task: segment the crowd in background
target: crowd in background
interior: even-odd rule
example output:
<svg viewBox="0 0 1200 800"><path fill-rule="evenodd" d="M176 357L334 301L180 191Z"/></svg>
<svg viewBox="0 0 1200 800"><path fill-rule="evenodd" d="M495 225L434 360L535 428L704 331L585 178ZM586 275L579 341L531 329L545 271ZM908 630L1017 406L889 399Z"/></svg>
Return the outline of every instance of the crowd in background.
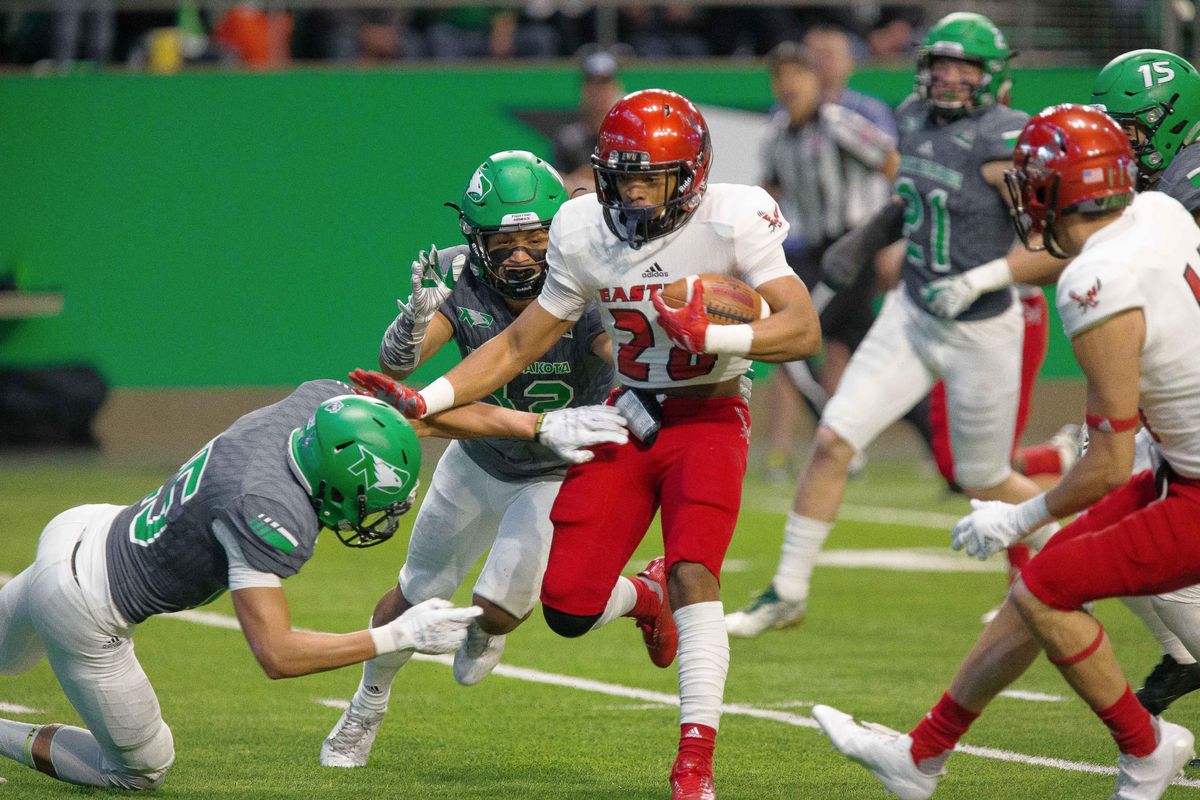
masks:
<svg viewBox="0 0 1200 800"><path fill-rule="evenodd" d="M186 0L173 12L117 12L112 0L53 0L48 11L0 12L0 61L15 64L64 65L84 61L102 65L127 63L135 67L180 66L197 62L275 68L296 60L367 64L421 60L450 61L478 58L507 59L554 59L574 55L584 44L601 38L595 10L581 5L573 13L558 3L528 3L524 9L472 7L417 11L388 8L265 10L253 4L235 5L216 15ZM881 6L867 13L842 7L696 6L681 3L656 5L630 3L616 10L617 37L630 56L644 58L756 57L764 55L781 41L796 40L815 24L835 25L847 33L858 61L891 61L907 59L923 16L913 5Z"/></svg>

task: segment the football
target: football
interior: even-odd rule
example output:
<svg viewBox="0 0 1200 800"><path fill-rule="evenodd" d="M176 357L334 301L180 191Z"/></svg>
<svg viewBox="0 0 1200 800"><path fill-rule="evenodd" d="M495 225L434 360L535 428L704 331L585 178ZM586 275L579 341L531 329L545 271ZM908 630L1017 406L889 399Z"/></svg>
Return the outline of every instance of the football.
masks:
<svg viewBox="0 0 1200 800"><path fill-rule="evenodd" d="M679 308L685 305L690 295L691 284L697 279L702 280L706 313L711 323L725 325L749 323L763 317L766 306L760 294L746 283L728 275L706 273L677 280L662 289L662 298L669 307Z"/></svg>

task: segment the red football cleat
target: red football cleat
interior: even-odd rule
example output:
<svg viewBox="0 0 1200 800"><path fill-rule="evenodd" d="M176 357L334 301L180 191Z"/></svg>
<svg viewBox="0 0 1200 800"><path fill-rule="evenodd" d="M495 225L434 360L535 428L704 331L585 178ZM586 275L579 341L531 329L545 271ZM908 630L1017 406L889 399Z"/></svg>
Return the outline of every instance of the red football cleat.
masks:
<svg viewBox="0 0 1200 800"><path fill-rule="evenodd" d="M643 639L653 665L662 668L669 667L675 659L678 647L678 633L667 596L667 576L664 556L652 560L637 576L659 586L662 599L656 612L652 615L635 618L636 625L642 631Z"/></svg>
<svg viewBox="0 0 1200 800"><path fill-rule="evenodd" d="M718 800L715 791L711 761L707 759L690 758L681 754L677 759L672 770L670 780L672 791L672 800Z"/></svg>

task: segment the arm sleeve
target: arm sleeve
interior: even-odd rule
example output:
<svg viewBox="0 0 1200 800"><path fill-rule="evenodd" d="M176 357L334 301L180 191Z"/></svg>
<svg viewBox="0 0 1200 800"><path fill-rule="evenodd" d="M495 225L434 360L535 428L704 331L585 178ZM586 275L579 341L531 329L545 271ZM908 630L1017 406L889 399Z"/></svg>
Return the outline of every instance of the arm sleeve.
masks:
<svg viewBox="0 0 1200 800"><path fill-rule="evenodd" d="M1126 310L1143 307L1145 302L1133 268L1112 262L1085 262L1081 259L1066 268L1057 285L1056 302L1067 338L1072 338Z"/></svg>
<svg viewBox="0 0 1200 800"><path fill-rule="evenodd" d="M796 275L785 259L782 245L791 226L783 217L775 200L761 187L748 187L750 191L749 202L737 203L733 212L734 218L732 230L734 255L738 270L746 283L755 288L771 280Z"/></svg>
<svg viewBox="0 0 1200 800"><path fill-rule="evenodd" d="M824 282L834 289L841 290L854 284L863 269L872 268L875 256L879 251L901 238L903 225L903 204L889 201L867 221L843 235L826 250L821 259L821 275Z"/></svg>
<svg viewBox="0 0 1200 800"><path fill-rule="evenodd" d="M380 354L381 360L392 369L399 369L406 358L416 361L418 344L412 338L413 320L407 308L403 303L398 301L400 308L400 312L386 330L381 343Z"/></svg>
<svg viewBox="0 0 1200 800"><path fill-rule="evenodd" d="M266 496L247 494L226 508L219 520L234 534L246 563L251 569L285 578L295 574L312 556L319 527L314 514L310 519L303 519L283 503ZM298 484L294 490L297 502L308 502Z"/></svg>
<svg viewBox="0 0 1200 800"><path fill-rule="evenodd" d="M571 272L561 244L565 234L560 224L562 217L558 215L551 224L549 244L546 257L547 278L537 301L546 311L563 320L575 321L579 319L588 301L586 291Z"/></svg>
<svg viewBox="0 0 1200 800"><path fill-rule="evenodd" d="M245 559L235 533L221 520L217 519L213 524L213 534L225 551L228 563L228 586L231 591L248 588L273 588L282 586L280 578L272 573L255 570Z"/></svg>

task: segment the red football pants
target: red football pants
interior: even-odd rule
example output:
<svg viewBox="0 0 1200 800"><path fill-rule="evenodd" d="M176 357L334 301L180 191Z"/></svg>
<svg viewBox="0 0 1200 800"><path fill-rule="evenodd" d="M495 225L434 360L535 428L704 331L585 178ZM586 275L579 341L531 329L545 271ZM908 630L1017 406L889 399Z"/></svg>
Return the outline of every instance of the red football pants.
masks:
<svg viewBox="0 0 1200 800"><path fill-rule="evenodd" d="M1048 307L1044 294L1040 293L1021 297L1025 323L1021 372L1021 389L1012 450L1017 449L1029 416L1032 391L1048 349L1049 327ZM938 470L947 481L954 482L954 463L950 439L948 414L944 384L939 381L931 391L929 413L931 429L931 447Z"/></svg>
<svg viewBox="0 0 1200 800"><path fill-rule="evenodd" d="M737 521L750 437L750 418L747 404L739 398L667 398L663 403L663 425L652 447L631 438L629 444L596 446L594 461L570 467L551 511L554 533L541 593L542 604L565 613L582 616L601 613L622 570L645 535L660 507L667 569L679 561L703 564L717 578Z"/></svg>
<svg viewBox="0 0 1200 800"><path fill-rule="evenodd" d="M1103 598L1158 594L1200 583L1200 481L1172 477L1165 498L1159 499L1153 472L1144 471L1120 488L1110 492L1069 525L1060 530L1022 569L1022 579L1033 594L1046 605L1061 610L1076 610L1087 602Z"/></svg>

